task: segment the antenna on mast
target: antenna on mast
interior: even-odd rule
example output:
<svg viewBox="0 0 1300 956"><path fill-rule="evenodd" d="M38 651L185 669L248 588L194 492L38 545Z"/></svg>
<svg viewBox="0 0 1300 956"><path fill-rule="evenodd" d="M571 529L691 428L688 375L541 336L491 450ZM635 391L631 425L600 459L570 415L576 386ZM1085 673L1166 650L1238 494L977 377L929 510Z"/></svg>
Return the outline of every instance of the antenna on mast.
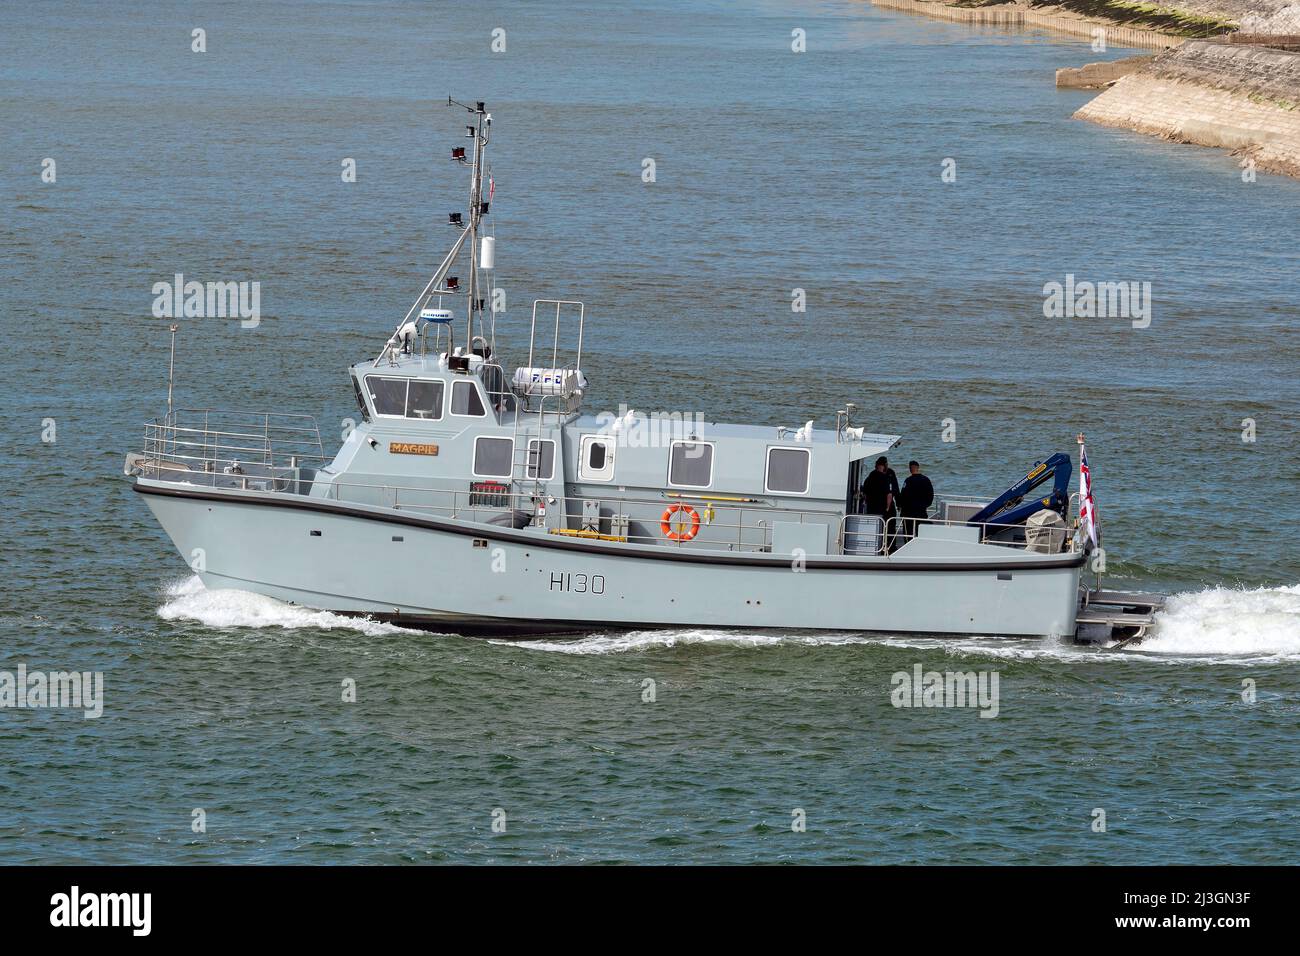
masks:
<svg viewBox="0 0 1300 956"><path fill-rule="evenodd" d="M473 106L456 101L448 95L448 106L461 108L474 115L474 123L467 126L467 137L474 140L472 156L469 160L472 167L469 202L469 222L468 226L470 263L469 276L469 300L467 306L467 344L472 350L476 316L481 333L483 324L482 313L485 303L480 294L480 227L483 216L488 215L490 200L483 199L483 174L486 148L490 140L491 117L483 101L476 101ZM463 149L459 158L464 161Z"/></svg>
<svg viewBox="0 0 1300 956"><path fill-rule="evenodd" d="M459 291L458 283L448 272L469 239L470 266L467 311L467 345L472 349L476 314L480 330L485 300L479 295L480 241L479 234L482 217L488 214L490 202L483 199L483 176L486 148L490 140L491 116L481 100L472 105L459 102L448 96L446 106L462 108L474 116L474 122L466 127L468 137L474 140L472 156L467 156L467 147L454 147L451 151L452 161L471 166L471 177L468 216L468 223L464 222L461 213L449 213L449 224L461 230L459 235L439 267L399 324L397 330L374 361L372 367L376 366L394 349L399 347L403 330L434 295L451 294ZM482 267L490 269L491 252Z"/></svg>

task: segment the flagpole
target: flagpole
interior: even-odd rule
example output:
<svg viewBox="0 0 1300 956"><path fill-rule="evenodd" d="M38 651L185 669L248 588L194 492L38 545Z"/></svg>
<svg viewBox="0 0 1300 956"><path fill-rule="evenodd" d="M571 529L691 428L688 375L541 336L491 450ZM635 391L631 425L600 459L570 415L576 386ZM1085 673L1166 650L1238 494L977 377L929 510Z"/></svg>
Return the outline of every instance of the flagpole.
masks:
<svg viewBox="0 0 1300 956"><path fill-rule="evenodd" d="M1080 449L1079 460L1080 529L1085 535L1089 541L1093 541L1093 533L1090 527L1095 527L1095 517L1092 513L1090 500L1092 496L1092 484L1090 478L1085 482L1084 463L1086 459L1085 440L1085 433L1079 432L1075 438ZM1094 577L1094 592L1099 592L1101 588L1100 584L1101 572L1098 568L1097 562L1093 561ZM1082 512L1086 506L1088 514L1087 522L1084 522ZM1094 546L1100 547L1098 539Z"/></svg>

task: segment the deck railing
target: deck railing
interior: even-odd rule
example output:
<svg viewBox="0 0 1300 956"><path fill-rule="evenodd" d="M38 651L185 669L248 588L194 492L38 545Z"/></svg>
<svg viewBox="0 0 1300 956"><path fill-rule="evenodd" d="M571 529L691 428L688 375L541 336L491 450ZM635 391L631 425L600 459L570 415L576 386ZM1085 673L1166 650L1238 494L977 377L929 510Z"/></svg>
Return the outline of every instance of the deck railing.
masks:
<svg viewBox="0 0 1300 956"><path fill-rule="evenodd" d="M1011 524L996 522L972 522L960 519L947 519L933 513L926 518L910 518L894 515L886 519L873 515L846 515L840 524L839 549L840 553L871 554L890 554L920 534L922 526L979 529L978 542L1022 550L1032 550L1044 553L1065 553L1077 550L1078 542L1075 530L1068 522L1058 526L1032 529L1023 524ZM865 529L848 527L855 518L870 525Z"/></svg>
<svg viewBox="0 0 1300 956"><path fill-rule="evenodd" d="M915 534L918 524L972 527L970 521L945 517L935 509L925 519L890 518L887 546L879 525L866 516L821 509L788 508L772 497L737 499L677 492L626 494L613 497L562 497L539 493L539 489L520 491L516 485L531 483L502 478L498 488L425 485L415 486L319 480L316 469L327 461L315 419L306 415L211 409L178 409L144 427L144 454L130 456L148 477L273 494L292 494L486 524L545 527L548 533L682 548L690 546L738 551L771 551L776 521L824 527L829 553L889 554ZM1021 549L1031 547L1025 524L979 523L981 542ZM674 540L663 533L664 510L674 505L691 505L699 522L698 535ZM1032 532L1040 551L1044 537L1050 538L1049 551L1078 549L1077 532L1068 522L1066 527ZM942 503L984 504L988 497L945 494ZM1067 516L1075 511L1073 494Z"/></svg>
<svg viewBox="0 0 1300 956"><path fill-rule="evenodd" d="M632 494L597 498L586 496L571 498L508 490L504 492L332 481L324 487L323 497L342 503L362 504L477 523L488 523L494 518L510 527L509 518L519 514L528 526L535 524L538 505L542 503L549 518L544 528L551 534L677 547L690 547L690 539L671 540L661 533L661 512L675 504L692 505L701 521L696 546L737 551L765 551L771 549L773 520L817 525L825 529L828 543L840 517L838 510L784 509L757 499L740 506L701 499ZM597 502L593 514L584 518L585 502ZM627 517L627 528L618 528L614 516ZM490 506L482 504L484 498L493 500Z"/></svg>
<svg viewBox="0 0 1300 956"><path fill-rule="evenodd" d="M500 488L456 488L315 480L315 472L301 467L312 454L276 452L283 445L272 424L260 432L158 426L159 432L144 463L149 477L277 495L307 497L479 524L512 527L536 526L549 534L679 548L703 548L733 552L772 552L775 522L815 525L824 530L829 554L890 555L915 534L915 525L973 527L969 522L932 515L924 519L890 518L888 547L878 518L823 510L785 508L761 498L734 505L714 500L637 494L597 498L571 498L514 491L504 479ZM661 532L661 512L674 504L691 504L701 522L696 539L671 540ZM1026 551L1025 526L988 522L978 524L980 541ZM1055 537L1052 553L1077 550L1076 533L1068 526L1046 532ZM852 522L873 524L869 531L845 526ZM544 505L547 517L538 520L539 505ZM249 450L263 453L256 460Z"/></svg>
<svg viewBox="0 0 1300 956"><path fill-rule="evenodd" d="M313 417L305 415L211 409L176 409L163 418L146 423L144 431L144 457L158 469L221 472L233 468L253 467L264 470L286 469L326 462L318 426Z"/></svg>

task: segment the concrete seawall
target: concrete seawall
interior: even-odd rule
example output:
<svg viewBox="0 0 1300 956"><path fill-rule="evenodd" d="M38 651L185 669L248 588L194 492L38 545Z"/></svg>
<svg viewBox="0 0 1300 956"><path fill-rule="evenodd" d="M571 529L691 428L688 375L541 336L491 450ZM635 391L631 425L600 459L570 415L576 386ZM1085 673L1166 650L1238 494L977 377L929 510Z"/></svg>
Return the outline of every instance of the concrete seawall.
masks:
<svg viewBox="0 0 1300 956"><path fill-rule="evenodd" d="M923 0L872 0L874 6L926 16L937 19L968 24L1043 29L1092 41L1096 29L1104 30L1105 41L1109 45L1147 49L1167 49L1180 45L1184 40L1156 32L1049 14L1011 5L979 8L960 8Z"/></svg>
<svg viewBox="0 0 1300 956"><path fill-rule="evenodd" d="M1154 59L1154 53L1130 58L1086 64L1082 67L1057 69L1056 74L1056 84L1058 88L1098 89L1106 87L1124 76L1137 71Z"/></svg>
<svg viewBox="0 0 1300 956"><path fill-rule="evenodd" d="M1300 54L1253 46L1190 40L1176 50L1167 51L1117 82L1075 113L1075 117L1108 126L1132 130L1176 141L1225 148L1254 161L1260 169L1300 177Z"/></svg>

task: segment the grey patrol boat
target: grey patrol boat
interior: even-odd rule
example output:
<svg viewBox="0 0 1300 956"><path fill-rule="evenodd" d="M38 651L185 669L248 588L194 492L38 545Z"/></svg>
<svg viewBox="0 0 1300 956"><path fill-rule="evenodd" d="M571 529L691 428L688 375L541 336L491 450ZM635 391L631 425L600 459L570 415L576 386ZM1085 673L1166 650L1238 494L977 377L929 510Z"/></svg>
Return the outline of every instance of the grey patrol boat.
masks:
<svg viewBox="0 0 1300 956"><path fill-rule="evenodd" d="M486 161L492 122L483 105L447 101L469 113L471 146L451 150L470 175L468 213L449 215L459 232L450 250L376 358L350 367L360 420L331 459L325 455L317 425L308 416L173 408L169 380L168 414L146 425L143 448L127 456L125 471L177 548L209 589L237 588L305 606L447 632L519 636L603 628L686 627L1139 638L1158 602L1145 596L1086 590L1080 580L1091 546L1074 513L1069 456L1054 455L996 498L944 495L914 522L864 514L859 489L877 459L901 440L857 426L852 404L835 411L833 427L738 425L635 412L584 414L588 382L582 360L585 308L577 300L535 300L525 363L511 367L498 349L491 309L496 241L483 227L493 194ZM1054 490L1040 499L1034 489L1051 479Z"/></svg>

